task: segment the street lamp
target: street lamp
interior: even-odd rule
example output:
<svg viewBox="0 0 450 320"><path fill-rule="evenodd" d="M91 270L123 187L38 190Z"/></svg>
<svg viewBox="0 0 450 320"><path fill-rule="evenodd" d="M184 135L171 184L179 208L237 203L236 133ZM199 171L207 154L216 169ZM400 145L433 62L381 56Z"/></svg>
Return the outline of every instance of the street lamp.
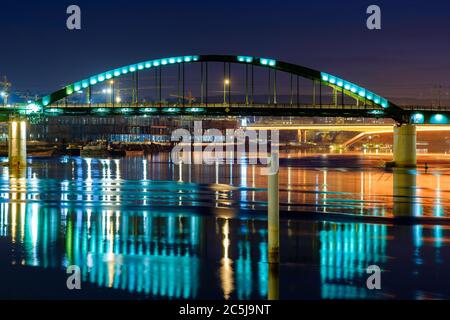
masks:
<svg viewBox="0 0 450 320"><path fill-rule="evenodd" d="M112 95L112 89L110 88L106 88L101 91L105 94L108 94L109 96L108 101L109 99L108 103L111 103L112 99L111 93Z"/></svg>
<svg viewBox="0 0 450 320"><path fill-rule="evenodd" d="M230 81L229 79L225 79L224 82L223 92L224 100L224 106L226 103L226 91L228 85L229 87Z"/></svg>
<svg viewBox="0 0 450 320"><path fill-rule="evenodd" d="M114 80L110 80L109 82L110 86L110 94L111 92L110 98L110 102L113 106L114 108L114 97L115 95Z"/></svg>
<svg viewBox="0 0 450 320"><path fill-rule="evenodd" d="M6 107L8 98L8 93L6 91L2 91L1 90L0 95L3 99L4 100L3 103Z"/></svg>

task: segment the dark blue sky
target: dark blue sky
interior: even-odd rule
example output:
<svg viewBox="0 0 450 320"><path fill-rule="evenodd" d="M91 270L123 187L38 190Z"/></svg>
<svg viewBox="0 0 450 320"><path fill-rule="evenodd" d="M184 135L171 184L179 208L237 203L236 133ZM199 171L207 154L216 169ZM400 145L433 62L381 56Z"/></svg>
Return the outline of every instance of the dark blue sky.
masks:
<svg viewBox="0 0 450 320"><path fill-rule="evenodd" d="M38 1L2 0L0 15L1 36L0 63L0 75L6 74L17 90L31 90L52 91L63 85L111 68L147 59L184 54L243 54L270 57L311 67L338 75L390 97L429 97L433 86L443 85L443 95L448 94L450 83L450 1L373 1L357 0L335 1L265 0L189 1L130 0L126 1L83 0L67 1ZM70 31L66 29L66 7L71 4L78 4L82 10L82 31ZM366 7L371 4L378 4L382 10L382 31L369 31L366 27Z"/></svg>

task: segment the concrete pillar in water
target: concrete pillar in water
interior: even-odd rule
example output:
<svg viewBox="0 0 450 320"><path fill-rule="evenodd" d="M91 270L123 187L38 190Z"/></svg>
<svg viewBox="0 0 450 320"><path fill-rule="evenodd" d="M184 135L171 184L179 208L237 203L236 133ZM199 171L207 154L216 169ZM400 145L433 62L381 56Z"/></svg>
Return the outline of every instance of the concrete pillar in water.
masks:
<svg viewBox="0 0 450 320"><path fill-rule="evenodd" d="M394 144L393 148L394 158L394 167L415 167L417 162L416 161L416 126L412 124L403 124L399 125L394 125Z"/></svg>
<svg viewBox="0 0 450 320"><path fill-rule="evenodd" d="M302 130L300 129L298 130L297 131L297 141L300 143L302 143Z"/></svg>
<svg viewBox="0 0 450 320"><path fill-rule="evenodd" d="M279 178L278 157L278 153L273 153L270 160L270 171L268 177L268 259L269 263L279 263Z"/></svg>
<svg viewBox="0 0 450 320"><path fill-rule="evenodd" d="M15 168L22 168L26 166L26 122L23 120L11 120L8 125L8 148L9 166Z"/></svg>
<svg viewBox="0 0 450 320"><path fill-rule="evenodd" d="M270 160L270 168L268 178L268 259L269 265L268 294L268 300L279 300L279 222L279 164L278 153L272 153Z"/></svg>

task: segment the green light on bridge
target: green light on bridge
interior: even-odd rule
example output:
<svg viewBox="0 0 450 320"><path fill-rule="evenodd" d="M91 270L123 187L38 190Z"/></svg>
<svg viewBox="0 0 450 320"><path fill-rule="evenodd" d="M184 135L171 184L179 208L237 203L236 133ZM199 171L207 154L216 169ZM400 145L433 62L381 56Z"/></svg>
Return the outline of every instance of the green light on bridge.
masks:
<svg viewBox="0 0 450 320"><path fill-rule="evenodd" d="M46 96L42 98L42 102L43 106L45 106L49 105L51 98L49 95L47 96Z"/></svg>
<svg viewBox="0 0 450 320"><path fill-rule="evenodd" d="M171 57L140 62L136 64L125 66L102 73L74 83L66 87L66 96L79 92L91 85L94 85L114 77L119 77L127 73L145 69L178 63L183 63L199 61L200 56L194 56L190 55L186 56ZM385 108L389 107L388 100L361 87L338 77L322 72L321 77L322 82L332 87L345 89L349 95L359 100L370 101ZM249 56L235 56L236 62L247 63L259 62L261 66L276 67L278 63L276 60L267 58L260 58ZM49 94L48 99L43 98L41 104L47 106L56 101ZM178 112L176 111L167 111L172 108L166 108L165 112ZM439 122L439 117L433 121ZM445 119L441 121L447 121L447 117ZM60 99L59 94L57 99Z"/></svg>
<svg viewBox="0 0 450 320"><path fill-rule="evenodd" d="M64 110L60 108L49 108L45 110L46 113L51 114L60 114L64 113Z"/></svg>
<svg viewBox="0 0 450 320"><path fill-rule="evenodd" d="M192 107L193 108L188 108L185 110L189 113L199 113L204 112L204 108Z"/></svg>
<svg viewBox="0 0 450 320"><path fill-rule="evenodd" d="M70 85L66 87L66 93L67 95L71 95L74 91L74 86L72 85Z"/></svg>
<svg viewBox="0 0 450 320"><path fill-rule="evenodd" d="M272 59L262 58L260 58L260 62L261 64L266 66L269 65L267 66L272 66L272 67L276 65L276 61Z"/></svg>
<svg viewBox="0 0 450 320"><path fill-rule="evenodd" d="M156 108L146 107L148 108L143 108L139 109L139 112L144 113L154 113L158 111L158 109Z"/></svg>
<svg viewBox="0 0 450 320"><path fill-rule="evenodd" d="M252 63L253 61L253 57L249 56L238 56L237 59L240 62Z"/></svg>
<svg viewBox="0 0 450 320"><path fill-rule="evenodd" d="M200 56L181 56L179 57L175 57L153 60L143 62L119 68L103 73L96 75L84 80L74 83L70 85L66 86L66 96L73 94L75 92L80 92L91 85L95 85L106 80L112 79L114 77L118 77L125 74L146 68L157 67L163 65L173 64L178 63L198 61ZM43 105L46 106L50 103L51 99L50 98L46 99L43 99ZM245 57L248 61L248 59L252 57ZM268 60L269 65L272 60Z"/></svg>
<svg viewBox="0 0 450 320"><path fill-rule="evenodd" d="M388 103L387 99L381 97L369 91L364 88L350 82L344 80L335 76L322 72L321 73L321 77L322 81L328 83L332 86L337 86L343 88L351 93L370 101L372 101L376 104L380 105L384 108L388 108Z"/></svg>
<svg viewBox="0 0 450 320"><path fill-rule="evenodd" d="M120 108L119 107L118 112L124 114L132 113L134 111L133 108Z"/></svg>
<svg viewBox="0 0 450 320"><path fill-rule="evenodd" d="M93 108L92 112L94 113L101 114L106 114L110 112L110 109L106 108Z"/></svg>
<svg viewBox="0 0 450 320"><path fill-rule="evenodd" d="M369 114L374 115L383 115L384 113L384 111L382 110L372 110L368 112Z"/></svg>
<svg viewBox="0 0 450 320"><path fill-rule="evenodd" d="M431 116L430 121L431 124L448 124L449 122L449 120L447 116L440 114L435 114Z"/></svg>
<svg viewBox="0 0 450 320"><path fill-rule="evenodd" d="M177 113L181 110L178 108L165 108L164 107L163 112L168 113Z"/></svg>

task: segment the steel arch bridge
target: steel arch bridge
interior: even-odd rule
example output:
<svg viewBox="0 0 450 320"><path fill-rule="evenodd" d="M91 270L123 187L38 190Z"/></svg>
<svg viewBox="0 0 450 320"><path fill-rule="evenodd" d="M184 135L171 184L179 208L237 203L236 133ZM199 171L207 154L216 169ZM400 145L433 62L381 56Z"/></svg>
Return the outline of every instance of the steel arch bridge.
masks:
<svg viewBox="0 0 450 320"><path fill-rule="evenodd" d="M102 116L110 114L141 115L198 115L261 116L265 115L274 116L306 116L391 118L400 123L422 123L449 124L450 114L444 113L437 114L427 110L420 111L403 109L382 96L354 83L328 73L274 59L251 56L219 55L188 55L150 60L128 65L103 72L70 84L25 106L15 110L20 114L30 115L35 114L56 115L85 115ZM132 73L135 84L136 96L138 95L138 72L155 68L155 77L159 77L159 101L151 103L139 103L137 99L133 102L126 105L115 103L114 99L109 103L95 105L91 101L91 87ZM208 102L208 66L210 62L224 63L224 76L229 78L231 74L230 64L238 64L245 65L246 76L245 85L245 101L232 101L231 85L228 86L229 99L220 104ZM289 103L277 103L276 98L268 103L254 103L253 96L253 89L249 89L249 74L251 74L251 85L253 86L253 67L261 67L269 70L269 83L271 72L273 72L273 80L274 93L276 97L276 72L283 72L290 75L290 86L291 90ZM178 82L180 82L180 69L182 69L182 100L171 104L161 101L161 71L165 66L178 65ZM185 99L185 88L184 65L195 63L201 63L201 102L187 105ZM312 104L304 105L299 102L299 77L313 81L314 95L315 99L318 89L318 100ZM67 102L69 97L86 90L88 103L81 105L71 105ZM334 104L326 104L322 102L322 87L330 87L335 95ZM348 104L343 97L351 97L355 104ZM293 87L294 76L296 80L296 91ZM228 65L228 74L225 73Z"/></svg>

